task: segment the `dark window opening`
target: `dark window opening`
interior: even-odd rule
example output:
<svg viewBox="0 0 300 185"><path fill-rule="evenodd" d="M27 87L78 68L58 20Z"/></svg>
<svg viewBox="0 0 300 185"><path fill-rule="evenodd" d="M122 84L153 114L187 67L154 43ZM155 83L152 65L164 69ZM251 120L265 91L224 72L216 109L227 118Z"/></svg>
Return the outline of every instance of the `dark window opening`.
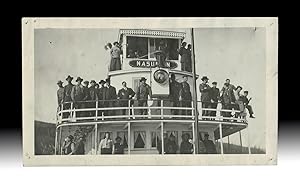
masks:
<svg viewBox="0 0 300 185"><path fill-rule="evenodd" d="M148 59L148 38L142 37L127 37L127 58L133 58Z"/></svg>

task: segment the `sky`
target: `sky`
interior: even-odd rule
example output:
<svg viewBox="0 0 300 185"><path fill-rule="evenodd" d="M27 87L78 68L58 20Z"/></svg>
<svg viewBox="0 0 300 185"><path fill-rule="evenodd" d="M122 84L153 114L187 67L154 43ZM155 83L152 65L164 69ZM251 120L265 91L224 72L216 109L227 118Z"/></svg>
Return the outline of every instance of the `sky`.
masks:
<svg viewBox="0 0 300 185"><path fill-rule="evenodd" d="M232 84L242 86L244 89L249 91L249 97L252 97L251 104L254 110L256 118L249 120L249 128L251 145L265 148L265 98L266 94L265 89L266 76L265 72L266 66L265 41L265 29L261 28L254 29L252 28L198 28L194 30L194 41L196 68L196 72L200 77L204 76L208 76L210 85L214 81L218 82L219 89L227 78L231 79ZM57 100L56 94L57 88L56 82L61 79L66 85L65 79L69 74L75 78L79 76L84 79L99 81L106 78L107 68L110 56L104 48L105 43L117 41L119 29L36 29L34 35L34 50L35 100L35 120L55 123L56 116ZM190 29L175 29L178 31L182 31L186 32L186 36L185 41L191 44ZM198 99L200 98L199 87L201 80L197 80ZM236 142L239 134L235 134L231 140ZM174 29L166 29L173 31Z"/></svg>

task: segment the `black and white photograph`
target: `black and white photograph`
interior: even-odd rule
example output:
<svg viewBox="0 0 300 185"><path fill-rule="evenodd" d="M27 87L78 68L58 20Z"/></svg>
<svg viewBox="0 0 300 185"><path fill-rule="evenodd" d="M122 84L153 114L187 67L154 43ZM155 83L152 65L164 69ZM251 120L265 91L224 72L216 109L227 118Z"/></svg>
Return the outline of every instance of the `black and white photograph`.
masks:
<svg viewBox="0 0 300 185"><path fill-rule="evenodd" d="M22 23L23 45L23 97L23 165L33 166L46 165L203 165L258 164L276 164L277 160L277 23L276 18L238 18L232 19L202 18L97 18L93 19L41 18L23 18Z"/></svg>

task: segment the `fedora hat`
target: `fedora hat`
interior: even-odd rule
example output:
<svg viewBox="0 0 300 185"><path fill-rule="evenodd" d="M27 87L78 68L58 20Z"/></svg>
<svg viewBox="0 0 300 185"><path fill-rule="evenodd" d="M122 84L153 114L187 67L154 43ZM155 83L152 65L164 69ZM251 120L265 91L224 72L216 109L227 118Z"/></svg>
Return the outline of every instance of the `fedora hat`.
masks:
<svg viewBox="0 0 300 185"><path fill-rule="evenodd" d="M111 83L110 82L110 78L108 78L104 81L107 82Z"/></svg>
<svg viewBox="0 0 300 185"><path fill-rule="evenodd" d="M91 80L90 83L96 83L96 81L95 80Z"/></svg>
<svg viewBox="0 0 300 185"><path fill-rule="evenodd" d="M212 84L216 84L217 86L217 82L212 82Z"/></svg>
<svg viewBox="0 0 300 185"><path fill-rule="evenodd" d="M102 84L100 83L105 84L105 81L104 80L100 80L99 84Z"/></svg>
<svg viewBox="0 0 300 185"><path fill-rule="evenodd" d="M148 80L144 77L143 76L140 80L140 82Z"/></svg>
<svg viewBox="0 0 300 185"><path fill-rule="evenodd" d="M207 80L209 80L207 76L203 76L201 79L202 81Z"/></svg>
<svg viewBox="0 0 300 185"><path fill-rule="evenodd" d="M67 78L66 77L67 82L69 79L72 80L73 80L73 76L72 78L69 74Z"/></svg>
<svg viewBox="0 0 300 185"><path fill-rule="evenodd" d="M81 81L82 83L83 79L79 77L78 77L77 76L76 82Z"/></svg>
<svg viewBox="0 0 300 185"><path fill-rule="evenodd" d="M86 84L89 84L89 81L85 81L82 83Z"/></svg>
<svg viewBox="0 0 300 185"><path fill-rule="evenodd" d="M58 84L62 84L64 83L60 80L56 83Z"/></svg>

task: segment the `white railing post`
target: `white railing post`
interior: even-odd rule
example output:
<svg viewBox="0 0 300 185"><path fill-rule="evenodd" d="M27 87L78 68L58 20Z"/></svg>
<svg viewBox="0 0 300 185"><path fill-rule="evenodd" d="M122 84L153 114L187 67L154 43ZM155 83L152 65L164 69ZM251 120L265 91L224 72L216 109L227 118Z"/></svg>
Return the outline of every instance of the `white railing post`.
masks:
<svg viewBox="0 0 300 185"><path fill-rule="evenodd" d="M73 113L75 116L76 119L76 114L77 113L73 112L73 102L71 102L71 104L69 112L69 119L72 120L73 118Z"/></svg>
<svg viewBox="0 0 300 185"><path fill-rule="evenodd" d="M240 143L241 149L241 153L243 153L243 149L242 138L241 130L239 131Z"/></svg>
<svg viewBox="0 0 300 185"><path fill-rule="evenodd" d="M128 129L127 127L128 131L128 137L127 142L128 148L127 146L128 151L128 155L130 155L131 140L131 135L130 131L131 133L130 129L131 125L129 121L128 123Z"/></svg>
<svg viewBox="0 0 300 185"><path fill-rule="evenodd" d="M55 155L57 155L57 147L58 147L57 143L58 135L58 130L56 127L55 138Z"/></svg>
<svg viewBox="0 0 300 185"><path fill-rule="evenodd" d="M193 154L197 154L196 153L195 145L197 141L198 142L197 140L196 142L195 133L195 122L192 122L192 127L193 141Z"/></svg>
<svg viewBox="0 0 300 185"><path fill-rule="evenodd" d="M162 155L164 155L164 139L163 126L163 122L161 122L161 145L162 149L161 147Z"/></svg>
<svg viewBox="0 0 300 185"><path fill-rule="evenodd" d="M199 114L201 121L203 119L202 114L202 110L203 112L202 107L202 102L200 100L199 105L201 105L197 107L199 107Z"/></svg>
<svg viewBox="0 0 300 185"><path fill-rule="evenodd" d="M191 106L192 104L192 119L195 119L194 112L194 102L192 102ZM194 129L193 128L193 130L194 130Z"/></svg>
<svg viewBox="0 0 300 185"><path fill-rule="evenodd" d="M164 117L163 106L163 100L160 100L161 108L161 119L165 118Z"/></svg>
<svg viewBox="0 0 300 185"><path fill-rule="evenodd" d="M98 145L98 125L96 122L95 127L95 155L97 155L97 153L98 147L97 149Z"/></svg>
<svg viewBox="0 0 300 185"><path fill-rule="evenodd" d="M61 108L60 113L61 111L61 117L60 122L61 124L63 119L63 115L64 105L63 107L64 103L61 103Z"/></svg>
<svg viewBox="0 0 300 185"><path fill-rule="evenodd" d="M95 118L97 122L98 119L98 100L96 100L96 107Z"/></svg>
<svg viewBox="0 0 300 185"><path fill-rule="evenodd" d="M247 126L246 131L247 129L248 143L248 154L251 154L251 148L250 141L250 137L249 126Z"/></svg>
<svg viewBox="0 0 300 185"><path fill-rule="evenodd" d="M131 113L130 115L131 109L131 100L129 98L128 103L128 119L130 119Z"/></svg>
<svg viewBox="0 0 300 185"><path fill-rule="evenodd" d="M220 142L221 150L221 154L224 154L223 145L223 141L222 137L223 139L222 130L222 125L220 122L219 127L219 131L220 135L219 133L220 137L220 140L221 144Z"/></svg>

